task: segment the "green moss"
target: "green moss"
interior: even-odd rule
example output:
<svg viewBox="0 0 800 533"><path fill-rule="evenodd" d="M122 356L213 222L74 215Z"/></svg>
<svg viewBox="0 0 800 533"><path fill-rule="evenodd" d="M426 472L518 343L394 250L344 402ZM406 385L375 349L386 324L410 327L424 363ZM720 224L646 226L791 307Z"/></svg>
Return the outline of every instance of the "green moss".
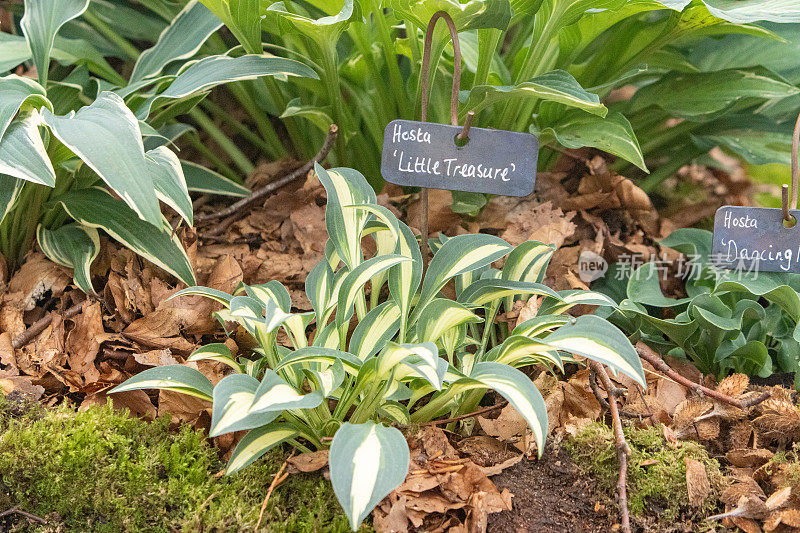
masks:
<svg viewBox="0 0 800 533"><path fill-rule="evenodd" d="M252 531L272 477L285 459L286 452L278 449L237 475L214 477L223 467L216 453L203 436L187 427L171 432L167 418L148 423L113 411L109 406L93 408L81 413L65 408L52 410L15 404L0 397L0 511L19 504L22 510L44 517L63 530L107 532L132 531ZM344 532L350 529L328 482L318 475L292 475L272 494L261 525L263 531L317 532ZM0 525L13 531L36 531L38 526L19 520L9 523L7 518Z"/></svg>
<svg viewBox="0 0 800 533"><path fill-rule="evenodd" d="M629 507L633 516L642 516L649 505L658 510L659 523L668 524L681 518L690 518L694 516L706 516L715 509L719 490L722 485L723 476L718 462L710 458L704 447L695 442L681 442L678 448L668 447L658 427L653 427L643 430L625 428L625 434L632 451L628 469ZM596 477L600 486L610 494L615 494L619 471L612 430L604 424L595 423L587 427L576 436L564 444L580 468ZM686 469L684 458L694 459L703 463L713 490L697 510L689 505L686 483Z"/></svg>

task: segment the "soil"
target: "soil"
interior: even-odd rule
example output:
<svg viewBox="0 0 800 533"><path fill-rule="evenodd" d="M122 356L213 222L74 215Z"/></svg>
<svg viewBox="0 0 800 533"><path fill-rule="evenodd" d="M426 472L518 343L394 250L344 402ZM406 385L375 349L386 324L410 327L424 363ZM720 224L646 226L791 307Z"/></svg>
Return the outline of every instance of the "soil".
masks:
<svg viewBox="0 0 800 533"><path fill-rule="evenodd" d="M607 501L607 497L598 493L593 479L583 475L565 450L556 444L549 444L540 460L524 460L491 479L500 490L507 489L514 494L512 511L489 515L488 530L501 532L572 533L588 533L612 531L617 524L616 509L598 502Z"/></svg>

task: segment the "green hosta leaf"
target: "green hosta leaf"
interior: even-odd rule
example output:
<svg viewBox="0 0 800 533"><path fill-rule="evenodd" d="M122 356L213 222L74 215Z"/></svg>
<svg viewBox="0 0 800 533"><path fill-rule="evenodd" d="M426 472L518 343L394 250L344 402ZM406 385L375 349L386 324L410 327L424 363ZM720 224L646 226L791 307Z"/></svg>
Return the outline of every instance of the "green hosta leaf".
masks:
<svg viewBox="0 0 800 533"><path fill-rule="evenodd" d="M177 237L172 235L168 226L164 221L157 227L143 221L123 203L115 199L102 189L91 188L66 192L59 200L72 218L86 226L101 229L125 246L149 261L175 276L188 285L193 285L195 281L191 264Z"/></svg>
<svg viewBox="0 0 800 533"><path fill-rule="evenodd" d="M677 116L690 119L712 114L723 110L741 99L751 97L766 99L781 98L800 93L800 89L760 66L748 69L729 69L716 72L686 73L671 73L652 84L644 86L636 92L632 100L632 111L639 111L651 105L655 105Z"/></svg>
<svg viewBox="0 0 800 533"><path fill-rule="evenodd" d="M65 23L81 15L87 8L90 0L25 0L25 12L20 22L20 26L27 40L41 84L47 84L50 54L57 33Z"/></svg>
<svg viewBox="0 0 800 533"><path fill-rule="evenodd" d="M538 313L543 314L563 314L576 305L601 306L605 306L616 307L616 302L607 296L599 292L584 290L567 290L558 292L560 300L545 299L539 309Z"/></svg>
<svg viewBox="0 0 800 533"><path fill-rule="evenodd" d="M501 238L485 234L469 234L454 237L446 241L436 253L431 261L423 282L419 301L415 310L415 316L436 296L450 279L490 264L509 253L513 248Z"/></svg>
<svg viewBox="0 0 800 533"><path fill-rule="evenodd" d="M398 429L382 426L373 422L369 422L362 424L344 423L336 433L331 446L329 460L331 479L334 491L348 518L352 529L356 531L363 520L381 500L404 481L408 473L410 462L410 453L405 439Z"/></svg>
<svg viewBox="0 0 800 533"><path fill-rule="evenodd" d="M284 2L275 2L269 6L267 13L281 17L287 21L298 31L303 35L313 40L324 50L332 48L341 34L349 25L355 14L353 0L345 0L340 11L335 15L315 19L288 11Z"/></svg>
<svg viewBox="0 0 800 533"><path fill-rule="evenodd" d="M179 100L208 90L219 85L237 81L250 80L265 76L285 75L318 78L317 74L309 67L297 61L273 56L255 55L246 55L238 57L231 57L224 55L208 56L193 63L184 69L164 91L145 100L137 111L137 116L144 119L149 115L152 107L165 100Z"/></svg>
<svg viewBox="0 0 800 533"><path fill-rule="evenodd" d="M395 337L400 328L401 312L397 304L391 300L385 302L370 310L358 324L352 334L349 345L349 350L358 356L360 360L364 361L379 351L387 341Z"/></svg>
<svg viewBox="0 0 800 533"><path fill-rule="evenodd" d="M659 279L661 274L656 263L651 262L643 265L635 270L628 281L627 288L627 292L628 298L635 302L655 307L664 307L666 308L679 306L688 302L689 298L678 299L668 298L664 296L661 290Z"/></svg>
<svg viewBox="0 0 800 533"><path fill-rule="evenodd" d="M246 434L238 444L232 453L226 468L226 474L230 475L244 468L254 462L269 450L287 440L299 436L299 432L287 424L275 422L274 423L252 430Z"/></svg>
<svg viewBox="0 0 800 533"><path fill-rule="evenodd" d="M757 275L739 277L736 273L727 272L718 279L718 281L713 293L718 294L728 291L740 291L747 292L755 296L761 297L780 306L796 322L800 322L800 294L787 284L787 276L776 273L758 272Z"/></svg>
<svg viewBox="0 0 800 533"><path fill-rule="evenodd" d="M478 362L474 367L468 379L482 386L494 389L510 403L526 421L533 432L537 445L540 458L543 453L548 426L547 411L544 400L538 390L529 377L518 370L507 365L491 362ZM475 384L467 386L474 389Z"/></svg>
<svg viewBox="0 0 800 533"><path fill-rule="evenodd" d="M537 337L543 333L551 331L570 321L571 317L555 315L539 315L520 324L514 328L511 335L519 335L529 337Z"/></svg>
<svg viewBox="0 0 800 533"><path fill-rule="evenodd" d="M211 35L222 26L222 22L204 6L196 1L192 0L184 7L159 36L154 46L142 52L136 62L130 77L130 83L160 74L162 70L168 63L189 58L198 52L200 48Z"/></svg>
<svg viewBox="0 0 800 533"><path fill-rule="evenodd" d="M47 98L44 88L32 79L12 74L0 77L0 139L1 141L7 128L22 106L34 108L46 107L52 110L52 105Z"/></svg>
<svg viewBox="0 0 800 533"><path fill-rule="evenodd" d="M563 373L563 363L557 351L543 342L539 340L520 335L512 335L507 337L497 351L494 360L495 362L505 364L512 366L520 366L539 363L550 363L555 364Z"/></svg>
<svg viewBox="0 0 800 533"><path fill-rule="evenodd" d="M260 0L201 0L228 28L242 45L248 53L257 53L261 51L261 29Z"/></svg>
<svg viewBox="0 0 800 533"><path fill-rule="evenodd" d="M283 358L275 369L276 371L283 368L308 363L321 363L334 364L337 360L342 363L345 371L352 375L357 375L362 365L362 361L357 357L351 353L319 346L313 346L302 348L292 352Z"/></svg>
<svg viewBox="0 0 800 533"><path fill-rule="evenodd" d="M199 398L211 401L213 393L213 385L203 374L192 368L182 365L167 365L150 368L132 377L109 392L112 393L122 392L131 390L152 389L159 389L168 390L198 397Z"/></svg>
<svg viewBox="0 0 800 533"><path fill-rule="evenodd" d="M224 378L214 387L212 417L209 436L213 437L232 432L251 429L263 426L273 421L280 414L276 412L250 413L249 410L259 385L258 380L246 374L232 374Z"/></svg>
<svg viewBox="0 0 800 533"><path fill-rule="evenodd" d="M601 362L616 371L621 371L646 389L646 382L641 362L635 350L625 335L617 328L605 320L594 315L584 315L568 323L543 339L546 343L555 348Z"/></svg>
<svg viewBox="0 0 800 533"><path fill-rule="evenodd" d="M428 342L413 344L399 344L387 341L385 350L378 356L377 376L382 379L386 378L401 364L407 364L414 370L418 372L419 376L427 380L436 391L441 389L444 372L439 373L439 362L438 349L434 343Z"/></svg>
<svg viewBox="0 0 800 533"><path fill-rule="evenodd" d="M299 97L288 102L287 106L279 118L300 117L308 120L322 132L327 132L334 121L331 117L332 112L330 106L320 107L317 105L303 105Z"/></svg>
<svg viewBox="0 0 800 533"><path fill-rule="evenodd" d="M47 110L43 110L44 121L56 137L90 167L144 220L160 228L162 219L157 199L153 193L153 186L137 120L118 95L105 91L90 105L64 116L55 116Z"/></svg>
<svg viewBox="0 0 800 533"><path fill-rule="evenodd" d="M362 261L360 241L365 226L370 217L369 213L360 210L350 209L344 209L345 206L372 204L377 204L375 193L366 180L359 172L346 168L338 168L327 170L315 163L315 172L326 190L328 201L326 209L326 225L330 239L337 253L351 271Z"/></svg>
<svg viewBox="0 0 800 533"><path fill-rule="evenodd" d="M169 297L167 301L180 296L203 296L219 302L227 307L229 307L232 296L220 290L199 286L193 286L181 290Z"/></svg>
<svg viewBox="0 0 800 533"><path fill-rule="evenodd" d="M235 372L240 373L243 371L241 366L235 360L228 346L222 343L212 343L203 346L193 352L186 361L191 362L206 360L216 361L224 364L232 368Z"/></svg>
<svg viewBox="0 0 800 533"><path fill-rule="evenodd" d="M159 199L171 207L191 226L193 222L193 210L192 203L184 177L181 164L176 154L166 147L162 146L145 153L151 165L152 171L151 176L156 195Z"/></svg>
<svg viewBox="0 0 800 533"><path fill-rule="evenodd" d="M322 402L323 396L318 390L304 395L300 394L273 371L268 369L255 392L249 412L254 413L281 412L285 410L298 409L311 409L317 406Z"/></svg>
<svg viewBox="0 0 800 533"><path fill-rule="evenodd" d="M533 294L549 296L561 301L560 295L545 285L538 283L516 281L497 279L481 279L468 286L461 294L458 299L461 303L478 306L482 306L503 298L513 296L525 294Z"/></svg>
<svg viewBox="0 0 800 533"><path fill-rule="evenodd" d="M38 129L40 118L38 112L34 111L31 115L13 121L0 141L0 173L24 180L50 187L55 187L55 173Z"/></svg>
<svg viewBox="0 0 800 533"><path fill-rule="evenodd" d="M606 116L608 110L600 101L598 96L583 89L573 76L562 70L554 70L525 82L512 86L503 86L485 85L473 87L469 94L465 109L473 109L476 113L493 104L512 101L517 102L525 98L533 98L561 103L568 106L577 108L601 117Z"/></svg>
<svg viewBox="0 0 800 533"><path fill-rule="evenodd" d="M474 29L491 28L506 30L511 19L511 3L507 0L470 0L466 2L461 2L454 0L391 0L390 5L401 19L407 18L413 21L416 25L424 30L434 14L439 11L446 11L452 18L458 32ZM443 26L443 22L438 23Z"/></svg>
<svg viewBox="0 0 800 533"><path fill-rule="evenodd" d="M410 422L410 414L405 405L395 401L388 401L379 408L378 413L393 423L403 425L408 425Z"/></svg>
<svg viewBox="0 0 800 533"><path fill-rule="evenodd" d="M790 160L792 136L792 126L776 124L775 121L759 115L746 115L742 114L726 116L711 122L699 129L693 139L701 146L710 148L717 145L725 146L751 163L757 165L773 163L789 164Z"/></svg>
<svg viewBox="0 0 800 533"><path fill-rule="evenodd" d="M436 342L446 332L463 324L483 322L482 318L476 315L464 306L452 300L440 298L436 298L429 303L421 313L416 326L418 339L425 342Z"/></svg>
<svg viewBox="0 0 800 533"><path fill-rule="evenodd" d="M54 230L45 229L41 223L37 229L37 241L44 254L52 261L72 269L75 283L81 290L88 294L95 294L91 283L90 266L99 253L100 249L100 239L96 229L75 224L69 224Z"/></svg>
<svg viewBox="0 0 800 533"><path fill-rule="evenodd" d="M181 160L180 162L187 187L189 191L217 195L243 198L250 194L250 190L245 187L222 175L197 163Z"/></svg>
<svg viewBox="0 0 800 533"><path fill-rule="evenodd" d="M542 129L541 134L545 136L550 135L559 143L568 148L575 149L585 147L594 147L627 160L643 170L647 169L640 146L632 127L626 117L620 113L615 111L602 118L577 110L572 110L564 114L555 125Z"/></svg>
<svg viewBox="0 0 800 533"><path fill-rule="evenodd" d="M2 222L7 214L11 211L22 189L24 181L12 177L4 174L0 174L0 222Z"/></svg>
<svg viewBox="0 0 800 533"><path fill-rule="evenodd" d="M345 276L341 288L339 292L336 313L336 323L340 327L352 316L352 312L355 301L364 286L373 276L390 268L404 261L410 261L407 257L392 254L388 255L375 257L363 262Z"/></svg>
<svg viewBox="0 0 800 533"><path fill-rule="evenodd" d="M738 23L748 23L760 21L770 21L783 23L794 22L800 22L800 7L794 0L750 0L746 2L735 0L704 0L704 3L712 14L727 21Z"/></svg>

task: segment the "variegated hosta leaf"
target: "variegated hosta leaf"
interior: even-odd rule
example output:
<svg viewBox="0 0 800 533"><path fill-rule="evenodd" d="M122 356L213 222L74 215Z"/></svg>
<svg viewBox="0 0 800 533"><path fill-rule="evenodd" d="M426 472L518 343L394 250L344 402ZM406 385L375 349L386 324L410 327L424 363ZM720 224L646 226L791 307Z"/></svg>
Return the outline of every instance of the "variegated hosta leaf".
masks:
<svg viewBox="0 0 800 533"><path fill-rule="evenodd" d="M377 200L374 191L362 174L354 170L346 168L338 168L327 170L315 163L315 172L326 191L328 200L326 208L326 225L330 240L339 256L347 266L349 270L353 270L362 260L360 241L364 228L371 215L364 211L353 209L344 209L344 206L364 205L368 204L377 205Z"/></svg>
<svg viewBox="0 0 800 533"><path fill-rule="evenodd" d="M237 197L247 197L250 193L249 189L220 174L197 163L185 160L181 160L181 165L187 187L189 191L207 194Z"/></svg>
<svg viewBox="0 0 800 533"><path fill-rule="evenodd" d="M470 305L482 306L500 299L506 297L523 294L533 294L549 296L556 299L560 299L557 293L545 285L539 283L507 280L490 278L478 280L465 289L459 297L459 302Z"/></svg>
<svg viewBox="0 0 800 533"><path fill-rule="evenodd" d="M331 349L338 349L340 346L339 330L333 321L322 328L317 330L313 342L313 346L319 347L323 347Z"/></svg>
<svg viewBox="0 0 800 533"><path fill-rule="evenodd" d="M566 324L543 339L549 345L555 348L591 359L607 365L614 371L619 371L625 374L645 388L647 386L641 361L627 337L618 329L606 320L594 315L584 315Z"/></svg>
<svg viewBox="0 0 800 533"><path fill-rule="evenodd" d="M0 173L50 187L54 187L56 176L38 129L40 121L40 114L35 111L26 117L12 121L0 142Z"/></svg>
<svg viewBox="0 0 800 533"><path fill-rule="evenodd" d="M393 254L384 256L374 257L361 263L345 276L338 297L336 313L336 323L339 328L350 319L355 301L364 286L373 276L390 268L393 266L405 261L411 261L406 257Z"/></svg>
<svg viewBox="0 0 800 533"><path fill-rule="evenodd" d="M494 389L514 407L526 421L533 432L537 445L540 458L543 453L548 426L547 409L543 398L531 379L520 371L507 365L493 362L480 362L475 364L468 379L457 382L459 385L464 382L466 388L474 388L479 385Z"/></svg>
<svg viewBox="0 0 800 533"><path fill-rule="evenodd" d="M378 414L388 419L393 423L404 425L408 425L410 422L410 415L407 408L402 404L396 401L388 401L379 407Z"/></svg>
<svg viewBox="0 0 800 533"><path fill-rule="evenodd" d="M100 242L99 235L96 229L76 224L65 225L55 230L49 230L40 224L37 229L37 241L44 254L51 260L59 264L73 269L74 283L83 291L88 294L95 294L91 283L90 268L92 263L99 253L100 249Z"/></svg>
<svg viewBox="0 0 800 533"><path fill-rule="evenodd" d="M424 380L435 391L441 390L450 366L446 360L441 358L437 358L435 367L431 366L430 362L418 356L404 359L395 371L394 377L397 380L407 381L411 378L418 378Z"/></svg>
<svg viewBox="0 0 800 533"><path fill-rule="evenodd" d="M522 366L526 364L544 363L548 362L556 365L559 369L563 371L563 363L557 351L542 341L519 335L509 335L497 350L493 360L496 362L513 366Z"/></svg>
<svg viewBox="0 0 800 533"><path fill-rule="evenodd" d="M297 13L294 9L288 10L285 2L275 2L270 5L267 11L268 15L274 14L288 21L295 29L306 37L312 39L324 50L334 46L339 35L346 29L354 15L354 0L345 0L339 12L315 19Z"/></svg>
<svg viewBox="0 0 800 533"><path fill-rule="evenodd" d="M287 313L291 310L291 298L289 293L285 286L276 280L272 280L264 284L252 285L241 284L241 289L236 291L237 295L242 289L249 296L261 303L262 306L266 307L268 301L272 301L280 307L280 309Z"/></svg>
<svg viewBox="0 0 800 533"><path fill-rule="evenodd" d="M464 306L452 300L441 298L436 298L427 305L420 315L416 325L417 337L420 341L435 342L447 331L460 325L470 323L478 323L483 321L482 317L477 316Z"/></svg>
<svg viewBox="0 0 800 533"><path fill-rule="evenodd" d="M390 300L379 305L366 314L364 318L360 320L351 337L349 345L350 352L356 354L360 360L364 361L379 351L385 343L395 337L400 327L400 309L394 301Z"/></svg>
<svg viewBox="0 0 800 533"><path fill-rule="evenodd" d="M331 446L329 459L331 479L334 491L348 518L352 529L356 531L363 520L381 500L404 481L408 473L410 462L410 453L405 439L399 430L370 422L361 424L344 423L336 433Z"/></svg>
<svg viewBox="0 0 800 533"><path fill-rule="evenodd" d="M555 247L536 241L526 241L515 248L506 258L500 277L507 280L542 283L548 265L555 251ZM506 309L512 309L514 297L509 295L505 302Z"/></svg>
<svg viewBox="0 0 800 533"><path fill-rule="evenodd" d="M324 370L312 369L302 369L313 385L313 389L318 391L326 398L330 397L333 392L340 387L343 382L345 375L344 365L341 360L337 359L329 367Z"/></svg>
<svg viewBox="0 0 800 533"><path fill-rule="evenodd" d="M273 411L254 413L249 412L255 393L259 386L259 380L246 374L233 374L223 378L214 388L213 397L212 417L209 436L212 437L231 432L252 429L268 424L278 417L280 413Z"/></svg>
<svg viewBox="0 0 800 533"><path fill-rule="evenodd" d="M271 343L267 337L269 333L263 314L264 308L260 302L248 296L234 296L231 300L229 306L230 317L237 322L264 347Z"/></svg>
<svg viewBox="0 0 800 533"><path fill-rule="evenodd" d="M11 211L22 189L22 187L25 182L7 175L0 173L0 222L2 222L7 214Z"/></svg>
<svg viewBox="0 0 800 533"><path fill-rule="evenodd" d="M149 116L152 108L165 100L178 100L207 91L218 85L239 81L250 80L265 76L285 75L318 78L314 70L298 61L273 56L251 55L232 57L225 55L216 55L203 58L188 65L165 90L146 99L136 111L136 116L144 120Z"/></svg>
<svg viewBox="0 0 800 533"><path fill-rule="evenodd" d="M418 290L423 274L423 263L420 249L416 238L410 228L405 223L399 222L400 236L395 253L411 259L411 261L401 263L391 268L388 272L389 278L388 285L390 294L400 307L401 315L404 319L408 316L412 301ZM399 339L402 341L407 339Z"/></svg>
<svg viewBox="0 0 800 533"><path fill-rule="evenodd" d="M306 313L295 313L291 314L283 321L282 326L289 336L295 349L307 347L308 341L305 332L307 328L314 320L314 312L308 312Z"/></svg>
<svg viewBox="0 0 800 533"><path fill-rule="evenodd" d="M486 234L470 234L457 236L447 240L435 254L425 275L421 290L420 298L414 313L414 319L418 318L420 312L439 292L451 278L492 263L509 253L512 248L505 240Z"/></svg>
<svg viewBox="0 0 800 533"><path fill-rule="evenodd" d="M287 367L309 363L317 363L334 364L337 360L342 362L345 371L352 375L357 375L359 370L362 365L362 361L351 353L320 346L311 346L291 352L283 358L275 369L276 371L281 369Z"/></svg>
<svg viewBox="0 0 800 533"><path fill-rule="evenodd" d="M145 389L163 389L194 396L211 401L214 387L204 375L195 369L182 365L165 365L148 369L130 378L110 391L112 393Z"/></svg>
<svg viewBox="0 0 800 533"><path fill-rule="evenodd" d="M88 165L93 170L144 220L159 228L162 224L162 217L157 199L153 193L154 187L143 145L138 121L119 96L110 92L102 92L92 104L63 116L57 116L43 109L43 120L57 138Z"/></svg>
<svg viewBox="0 0 800 533"><path fill-rule="evenodd" d="M212 343L203 346L193 352L187 360L187 362L193 362L203 360L213 360L224 364L232 368L235 372L239 373L243 372L241 366L235 360L228 346L222 343Z"/></svg>
<svg viewBox="0 0 800 533"><path fill-rule="evenodd" d="M331 301L334 273L327 261L324 257L313 267L306 277L305 286L305 292L310 301L316 316L318 324L324 323L323 316Z"/></svg>
<svg viewBox="0 0 800 533"><path fill-rule="evenodd" d="M274 422L268 425L254 429L247 433L237 445L232 453L226 468L226 474L230 475L251 464L269 450L285 441L299 436L299 432L287 423Z"/></svg>
<svg viewBox="0 0 800 533"><path fill-rule="evenodd" d="M364 234L372 236L376 244L376 249L375 256L380 256L393 254L397 248L397 236L393 234L383 222L376 220L372 220L365 225ZM378 304L382 288L389 276L389 271L384 271L374 276L370 281L370 307L375 308Z"/></svg>
<svg viewBox="0 0 800 533"><path fill-rule="evenodd" d="M40 83L46 85L48 75L50 54L57 33L65 23L81 15L87 8L90 0L24 0L24 14L20 22L20 26L27 40L37 71Z"/></svg>
<svg viewBox="0 0 800 533"><path fill-rule="evenodd" d="M188 285L193 285L195 281L192 266L177 236L171 234L168 224L163 220L158 227L143 221L126 205L113 197L106 191L96 188L69 191L58 199L71 217L85 226L102 229L119 242L147 260L175 276Z"/></svg>
<svg viewBox="0 0 800 533"><path fill-rule="evenodd" d="M159 74L168 63L192 57L209 37L222 26L222 22L204 6L196 0L192 0L181 10L159 36L157 41L153 47L143 51L137 59L130 77L130 83Z"/></svg>
<svg viewBox="0 0 800 533"><path fill-rule="evenodd" d="M203 296L211 299L228 307L232 298L229 294L219 290L201 286L193 286L181 290L169 297L167 301L174 298L182 296Z"/></svg>
<svg viewBox="0 0 800 533"><path fill-rule="evenodd" d="M539 315L520 324L514 328L511 335L518 335L530 337L536 337L544 333L552 331L572 320L572 317L556 315Z"/></svg>
<svg viewBox="0 0 800 533"><path fill-rule="evenodd" d="M562 291L557 291L562 300L556 300L545 298L540 307L538 312L542 314L563 314L576 305L605 306L616 307L616 302L604 294L593 291L583 290L566 290Z"/></svg>
<svg viewBox="0 0 800 533"><path fill-rule="evenodd" d="M318 406L323 401L323 396L318 390L304 395L299 393L290 385L273 371L268 369L256 391L249 412L254 413L277 412L293 409L310 409Z"/></svg>
<svg viewBox="0 0 800 533"><path fill-rule="evenodd" d="M377 376L385 380L398 365L408 362L413 364L413 369L419 373L421 377L429 381L437 391L441 388L443 376L439 376L439 363L438 349L434 343L430 342L415 344L408 343L404 344L397 344L393 342L388 342L385 349L378 357Z"/></svg>
<svg viewBox="0 0 800 533"><path fill-rule="evenodd" d="M12 120L18 113L23 106L38 109L44 106L52 110L52 105L46 97L46 92L42 86L30 78L10 74L6 76L0 76L0 140L2 140L5 132Z"/></svg>
<svg viewBox="0 0 800 533"><path fill-rule="evenodd" d="M172 208L191 226L193 222L193 209L191 200L183 173L182 167L177 155L164 145L146 153L151 169L151 176L157 197Z"/></svg>

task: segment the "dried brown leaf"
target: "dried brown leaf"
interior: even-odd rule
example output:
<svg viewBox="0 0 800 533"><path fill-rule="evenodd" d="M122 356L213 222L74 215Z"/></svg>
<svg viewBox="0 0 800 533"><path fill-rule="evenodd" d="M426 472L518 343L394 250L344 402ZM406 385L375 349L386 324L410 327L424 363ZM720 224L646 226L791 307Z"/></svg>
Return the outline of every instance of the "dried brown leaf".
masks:
<svg viewBox="0 0 800 533"><path fill-rule="evenodd" d="M695 507L699 507L709 495L711 488L704 465L699 461L686 457L684 460L686 467L686 479L688 496L690 505Z"/></svg>

